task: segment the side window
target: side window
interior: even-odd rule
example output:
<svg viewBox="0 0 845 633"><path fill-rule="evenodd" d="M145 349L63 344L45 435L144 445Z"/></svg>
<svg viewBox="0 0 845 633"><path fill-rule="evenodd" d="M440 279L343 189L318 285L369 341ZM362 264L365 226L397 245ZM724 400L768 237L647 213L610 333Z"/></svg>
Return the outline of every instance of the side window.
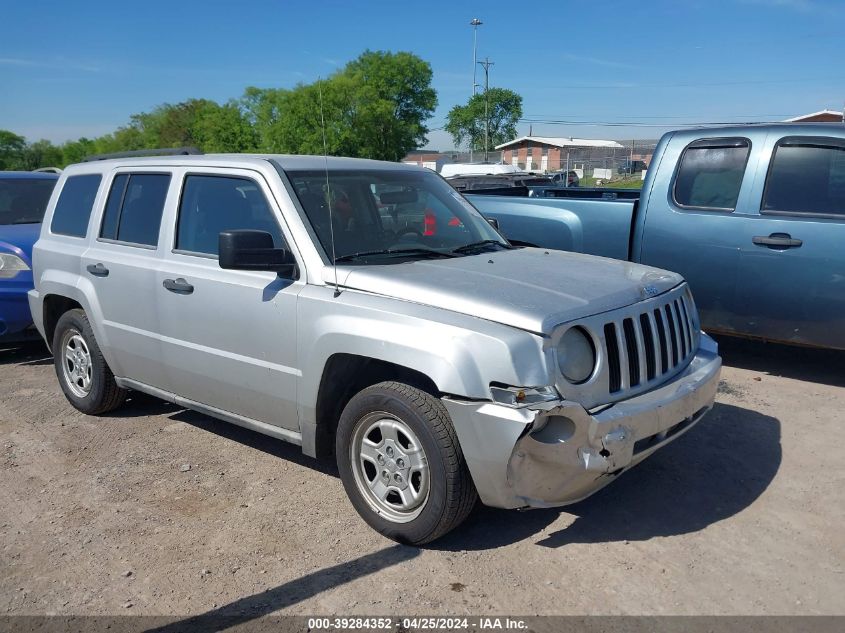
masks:
<svg viewBox="0 0 845 633"><path fill-rule="evenodd" d="M676 204L683 207L721 211L731 211L735 210L750 149L750 143L747 139L737 138L723 138L719 139L703 139L694 142L686 147L681 157L673 189L673 199Z"/></svg>
<svg viewBox="0 0 845 633"><path fill-rule="evenodd" d="M265 231L273 236L274 246L278 248L285 247L285 242L267 201L259 186L254 181L244 178L215 176L189 175L185 178L180 205L175 249L181 251L217 256L219 232L230 230L248 229Z"/></svg>
<svg viewBox="0 0 845 633"><path fill-rule="evenodd" d="M808 139L792 138L779 141L774 151L767 178L761 209L761 213L806 214L845 217L845 142L834 139Z"/></svg>
<svg viewBox="0 0 845 633"><path fill-rule="evenodd" d="M53 233L78 237L85 237L92 209L101 180L101 174L89 174L68 177L62 189L53 214L50 228Z"/></svg>
<svg viewBox="0 0 845 633"><path fill-rule="evenodd" d="M107 202L100 233L101 238L136 244L151 246L157 246L163 209L171 177L169 174L119 174L113 181Z"/></svg>

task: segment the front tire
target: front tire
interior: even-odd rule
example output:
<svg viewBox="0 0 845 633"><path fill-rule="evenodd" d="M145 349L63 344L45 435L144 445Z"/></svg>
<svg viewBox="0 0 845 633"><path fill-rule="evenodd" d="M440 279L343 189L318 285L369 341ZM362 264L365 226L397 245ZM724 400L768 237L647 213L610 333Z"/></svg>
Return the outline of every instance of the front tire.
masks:
<svg viewBox="0 0 845 633"><path fill-rule="evenodd" d="M95 338L89 322L83 310L75 309L63 314L57 323L53 339L54 364L59 383L67 399L77 410L90 415L99 415L115 409L124 402L127 392L116 384L114 376L104 358Z"/></svg>
<svg viewBox="0 0 845 633"><path fill-rule="evenodd" d="M456 527L465 520L476 503L477 495L448 413L438 398L411 386L395 382L383 382L364 389L352 398L341 415L336 436L336 458L343 485L355 509L370 526L385 536L399 542L418 545L433 541Z"/></svg>

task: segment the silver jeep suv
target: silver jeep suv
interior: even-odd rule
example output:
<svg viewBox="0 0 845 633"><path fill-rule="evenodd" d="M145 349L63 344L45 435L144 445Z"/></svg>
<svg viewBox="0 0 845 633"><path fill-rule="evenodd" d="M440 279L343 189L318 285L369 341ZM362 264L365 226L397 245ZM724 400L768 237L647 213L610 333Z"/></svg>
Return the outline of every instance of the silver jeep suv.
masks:
<svg viewBox="0 0 845 633"><path fill-rule="evenodd" d="M34 253L35 288L29 296L34 322L54 353L57 378L73 407L100 416L120 406L129 390L140 391L298 445L309 457L335 453L343 484L354 507L371 526L390 538L419 545L436 539L462 522L477 500L502 508L558 506L581 500L693 426L712 407L721 366L715 344L699 330L698 314L687 286L677 274L630 263L571 253L514 247L438 175L423 168L364 160L299 156L209 155L102 160L67 167L55 188Z"/></svg>

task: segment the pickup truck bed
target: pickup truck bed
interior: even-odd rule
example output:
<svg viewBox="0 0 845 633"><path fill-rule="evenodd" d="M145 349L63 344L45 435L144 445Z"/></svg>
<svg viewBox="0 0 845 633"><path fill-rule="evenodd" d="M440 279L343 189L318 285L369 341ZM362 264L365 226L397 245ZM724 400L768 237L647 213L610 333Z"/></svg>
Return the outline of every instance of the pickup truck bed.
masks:
<svg viewBox="0 0 845 633"><path fill-rule="evenodd" d="M580 252L624 260L629 259L631 227L637 200L623 199L544 197L519 197L481 194L465 196L486 215L496 219L503 234L513 242L562 250Z"/></svg>

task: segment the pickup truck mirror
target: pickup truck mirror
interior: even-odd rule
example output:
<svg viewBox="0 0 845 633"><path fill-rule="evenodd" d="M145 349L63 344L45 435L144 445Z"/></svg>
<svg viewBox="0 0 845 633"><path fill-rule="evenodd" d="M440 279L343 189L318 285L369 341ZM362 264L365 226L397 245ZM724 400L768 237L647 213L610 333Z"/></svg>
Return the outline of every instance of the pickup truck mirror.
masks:
<svg viewBox="0 0 845 633"><path fill-rule="evenodd" d="M273 239L270 233L256 230L233 230L221 232L219 236L219 264L222 269L264 271L276 272L281 276L293 278L297 273L296 260L288 249L274 247Z"/></svg>

